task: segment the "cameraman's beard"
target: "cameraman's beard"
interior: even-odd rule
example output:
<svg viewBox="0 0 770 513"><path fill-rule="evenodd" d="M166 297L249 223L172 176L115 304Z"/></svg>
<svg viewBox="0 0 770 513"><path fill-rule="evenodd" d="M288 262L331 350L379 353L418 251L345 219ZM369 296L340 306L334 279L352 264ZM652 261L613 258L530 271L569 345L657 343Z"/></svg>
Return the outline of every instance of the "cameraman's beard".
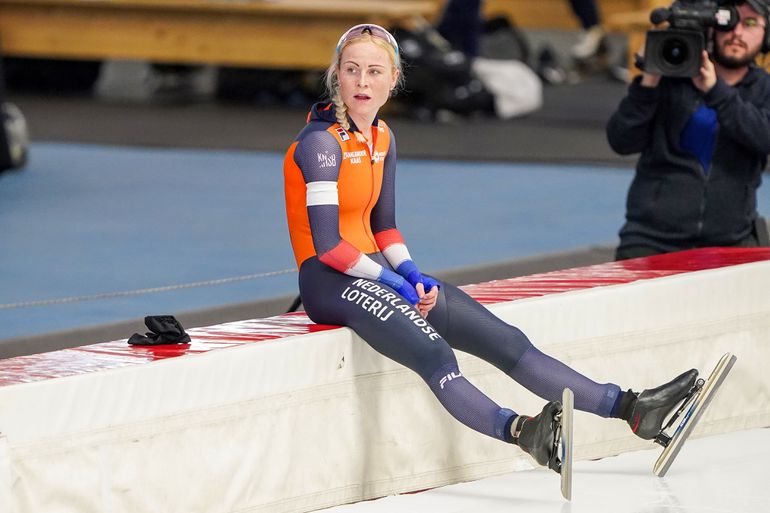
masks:
<svg viewBox="0 0 770 513"><path fill-rule="evenodd" d="M747 53L743 58L729 57L723 54L721 45L715 44L714 47L714 61L718 64L727 69L740 69L752 63L755 59L759 52L759 50L757 50L752 53ZM726 40L723 44L727 43Z"/></svg>

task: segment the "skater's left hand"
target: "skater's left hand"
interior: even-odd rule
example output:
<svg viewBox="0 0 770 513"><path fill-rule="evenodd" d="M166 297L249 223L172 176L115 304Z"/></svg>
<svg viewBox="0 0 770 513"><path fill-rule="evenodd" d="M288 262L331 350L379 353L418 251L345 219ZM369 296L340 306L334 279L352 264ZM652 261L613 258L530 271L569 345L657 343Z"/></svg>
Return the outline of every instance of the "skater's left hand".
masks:
<svg viewBox="0 0 770 513"><path fill-rule="evenodd" d="M416 306L419 313L425 318L426 318L431 309L435 306L437 300L439 287L435 285L426 293L423 283L417 283L416 290L420 299Z"/></svg>

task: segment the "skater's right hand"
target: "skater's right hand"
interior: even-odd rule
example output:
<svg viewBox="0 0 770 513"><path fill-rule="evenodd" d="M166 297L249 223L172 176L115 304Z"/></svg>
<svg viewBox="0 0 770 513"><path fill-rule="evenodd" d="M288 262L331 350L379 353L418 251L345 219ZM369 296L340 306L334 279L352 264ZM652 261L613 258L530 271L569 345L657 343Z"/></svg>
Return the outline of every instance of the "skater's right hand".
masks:
<svg viewBox="0 0 770 513"><path fill-rule="evenodd" d="M435 285L426 293L424 283L417 283L416 290L420 299L416 306L417 309L422 316L426 319L428 314L436 304L439 290Z"/></svg>

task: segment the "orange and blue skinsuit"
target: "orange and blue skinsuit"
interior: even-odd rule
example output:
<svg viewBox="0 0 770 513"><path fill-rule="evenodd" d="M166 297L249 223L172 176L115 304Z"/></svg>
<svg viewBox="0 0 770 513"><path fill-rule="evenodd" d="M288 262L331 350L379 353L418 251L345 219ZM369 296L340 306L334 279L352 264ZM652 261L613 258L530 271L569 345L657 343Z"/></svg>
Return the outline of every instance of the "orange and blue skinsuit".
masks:
<svg viewBox="0 0 770 513"><path fill-rule="evenodd" d="M286 207L290 235L299 271L300 294L307 314L314 322L349 326L375 350L419 373L452 416L479 432L510 442L510 426L517 413L499 406L472 385L460 372L452 347L487 360L537 394L549 400L558 400L565 386L575 391L576 407L609 417L621 389L615 384L599 385L537 350L519 329L507 324L456 287L419 273L395 224L395 185L396 153L394 135L383 121L375 118L371 146L355 138L356 126L347 131L338 124L332 104L315 104L306 125L287 152L284 163ZM428 289L435 283L440 287L436 305L425 319L413 306L417 301L415 287L419 281Z"/></svg>

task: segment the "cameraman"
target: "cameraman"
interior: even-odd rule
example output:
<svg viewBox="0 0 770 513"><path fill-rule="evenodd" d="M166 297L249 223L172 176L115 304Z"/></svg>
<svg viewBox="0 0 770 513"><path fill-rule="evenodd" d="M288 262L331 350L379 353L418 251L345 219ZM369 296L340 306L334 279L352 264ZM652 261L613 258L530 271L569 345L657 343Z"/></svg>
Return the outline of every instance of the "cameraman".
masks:
<svg viewBox="0 0 770 513"><path fill-rule="evenodd" d="M716 246L752 247L766 245L767 231L756 209L756 192L770 152L770 75L753 63L760 51L768 52L766 40L769 0L734 0L740 19L731 31L713 31L713 56L704 51L699 75L692 78L674 78L644 73L633 81L626 96L608 122L607 133L609 144L619 154L641 153L627 199L626 222L620 231L620 244L614 257L619 260L701 247Z"/></svg>

